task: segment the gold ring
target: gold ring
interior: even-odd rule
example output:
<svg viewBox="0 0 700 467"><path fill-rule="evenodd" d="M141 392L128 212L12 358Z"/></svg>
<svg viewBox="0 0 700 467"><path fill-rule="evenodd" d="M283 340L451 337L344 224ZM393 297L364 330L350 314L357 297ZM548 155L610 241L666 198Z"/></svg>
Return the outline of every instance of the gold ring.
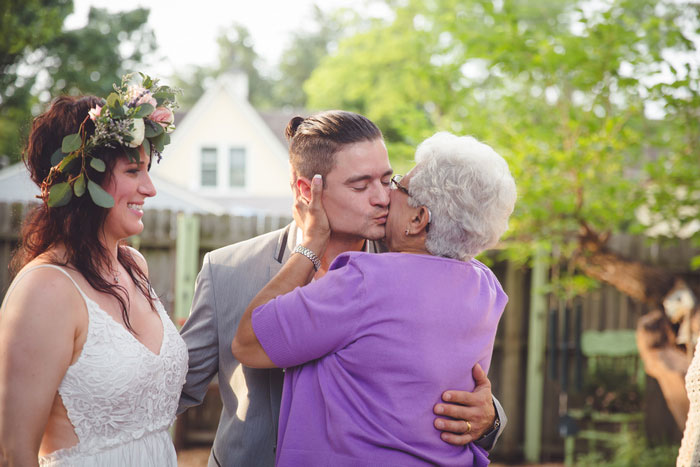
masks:
<svg viewBox="0 0 700 467"><path fill-rule="evenodd" d="M467 428L466 432L467 434L471 432L472 426L471 428L471 424L468 420L467 422L466 420Z"/></svg>

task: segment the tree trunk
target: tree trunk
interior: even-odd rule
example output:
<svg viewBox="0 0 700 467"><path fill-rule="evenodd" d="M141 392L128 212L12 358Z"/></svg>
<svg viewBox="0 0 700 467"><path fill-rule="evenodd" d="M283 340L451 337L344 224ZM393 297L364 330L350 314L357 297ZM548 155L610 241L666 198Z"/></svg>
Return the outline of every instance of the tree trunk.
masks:
<svg viewBox="0 0 700 467"><path fill-rule="evenodd" d="M665 269L625 258L611 251L606 247L607 237L599 235L585 226L579 238L579 251L575 258L577 267L588 276L611 285L623 293L642 303L649 305L653 308L661 308L663 298L674 285L674 275Z"/></svg>
<svg viewBox="0 0 700 467"><path fill-rule="evenodd" d="M637 345L647 373L658 381L670 411L682 432L687 416L689 403L685 387L685 375L690 363L687 353L679 348L667 317L663 312L663 299L674 286L675 274L665 269L626 258L609 250L606 246L607 236L599 235L583 223L579 243L579 249L575 257L576 266L586 275L613 286L621 292L651 307L653 311L640 318L637 328Z"/></svg>

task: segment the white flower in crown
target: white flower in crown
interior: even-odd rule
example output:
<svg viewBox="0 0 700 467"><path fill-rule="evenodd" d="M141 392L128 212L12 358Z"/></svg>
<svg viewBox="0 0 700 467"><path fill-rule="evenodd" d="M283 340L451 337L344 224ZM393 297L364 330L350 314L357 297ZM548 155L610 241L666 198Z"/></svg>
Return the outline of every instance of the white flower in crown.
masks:
<svg viewBox="0 0 700 467"><path fill-rule="evenodd" d="M59 147L50 155L51 170L41 183L41 198L49 208L66 206L74 196L79 197L85 193L85 182L92 182L87 167L91 167L97 171L104 171L104 161L100 158L99 148L131 148L126 152L132 159L134 155L133 149L141 146L146 141L146 122L150 133L149 139L151 156L160 161L162 149L170 142L169 136L160 131L161 127L167 134L175 129L173 109L177 107L175 96L179 91L166 86L158 86L158 80L140 73L143 85L129 85L132 75L123 75L120 84L114 85L114 91L98 105L90 109L85 119L76 132L64 136ZM94 186L86 191L96 205L108 209L115 204L112 195L95 190ZM84 123L90 119L94 123L94 133L90 136ZM69 164L74 159L78 159L81 163Z"/></svg>
<svg viewBox="0 0 700 467"><path fill-rule="evenodd" d="M142 118L137 118L132 121L132 127L130 131L130 135L132 138L131 142L126 143L128 147L136 148L140 146L143 142L145 135L145 126L144 122Z"/></svg>

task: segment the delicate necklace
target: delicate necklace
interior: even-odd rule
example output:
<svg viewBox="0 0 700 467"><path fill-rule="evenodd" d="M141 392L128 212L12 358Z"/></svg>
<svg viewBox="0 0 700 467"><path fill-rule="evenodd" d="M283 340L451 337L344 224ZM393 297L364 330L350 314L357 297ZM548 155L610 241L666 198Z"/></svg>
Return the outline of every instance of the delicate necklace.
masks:
<svg viewBox="0 0 700 467"><path fill-rule="evenodd" d="M115 284L119 284L119 277L120 273L118 268L115 270L110 270L110 273L112 276Z"/></svg>

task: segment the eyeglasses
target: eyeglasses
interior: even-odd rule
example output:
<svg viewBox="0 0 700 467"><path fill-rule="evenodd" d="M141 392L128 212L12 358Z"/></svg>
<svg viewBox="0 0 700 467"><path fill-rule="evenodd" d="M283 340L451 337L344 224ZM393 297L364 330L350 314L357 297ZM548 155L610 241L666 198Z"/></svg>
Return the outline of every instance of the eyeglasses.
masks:
<svg viewBox="0 0 700 467"><path fill-rule="evenodd" d="M401 185L400 182L405 176L397 174L392 177L390 181L391 181L390 185L392 189L396 190L397 189L405 194L410 197L411 196L408 190L405 186ZM430 225L432 221L432 214L430 208L427 206L425 206L428 211L428 223L425 228L425 231L428 232Z"/></svg>
<svg viewBox="0 0 700 467"><path fill-rule="evenodd" d="M391 188L395 190L396 189L400 190L402 192L408 196L411 196L407 188L400 184L400 182L403 178L405 176L397 174L391 178Z"/></svg>

